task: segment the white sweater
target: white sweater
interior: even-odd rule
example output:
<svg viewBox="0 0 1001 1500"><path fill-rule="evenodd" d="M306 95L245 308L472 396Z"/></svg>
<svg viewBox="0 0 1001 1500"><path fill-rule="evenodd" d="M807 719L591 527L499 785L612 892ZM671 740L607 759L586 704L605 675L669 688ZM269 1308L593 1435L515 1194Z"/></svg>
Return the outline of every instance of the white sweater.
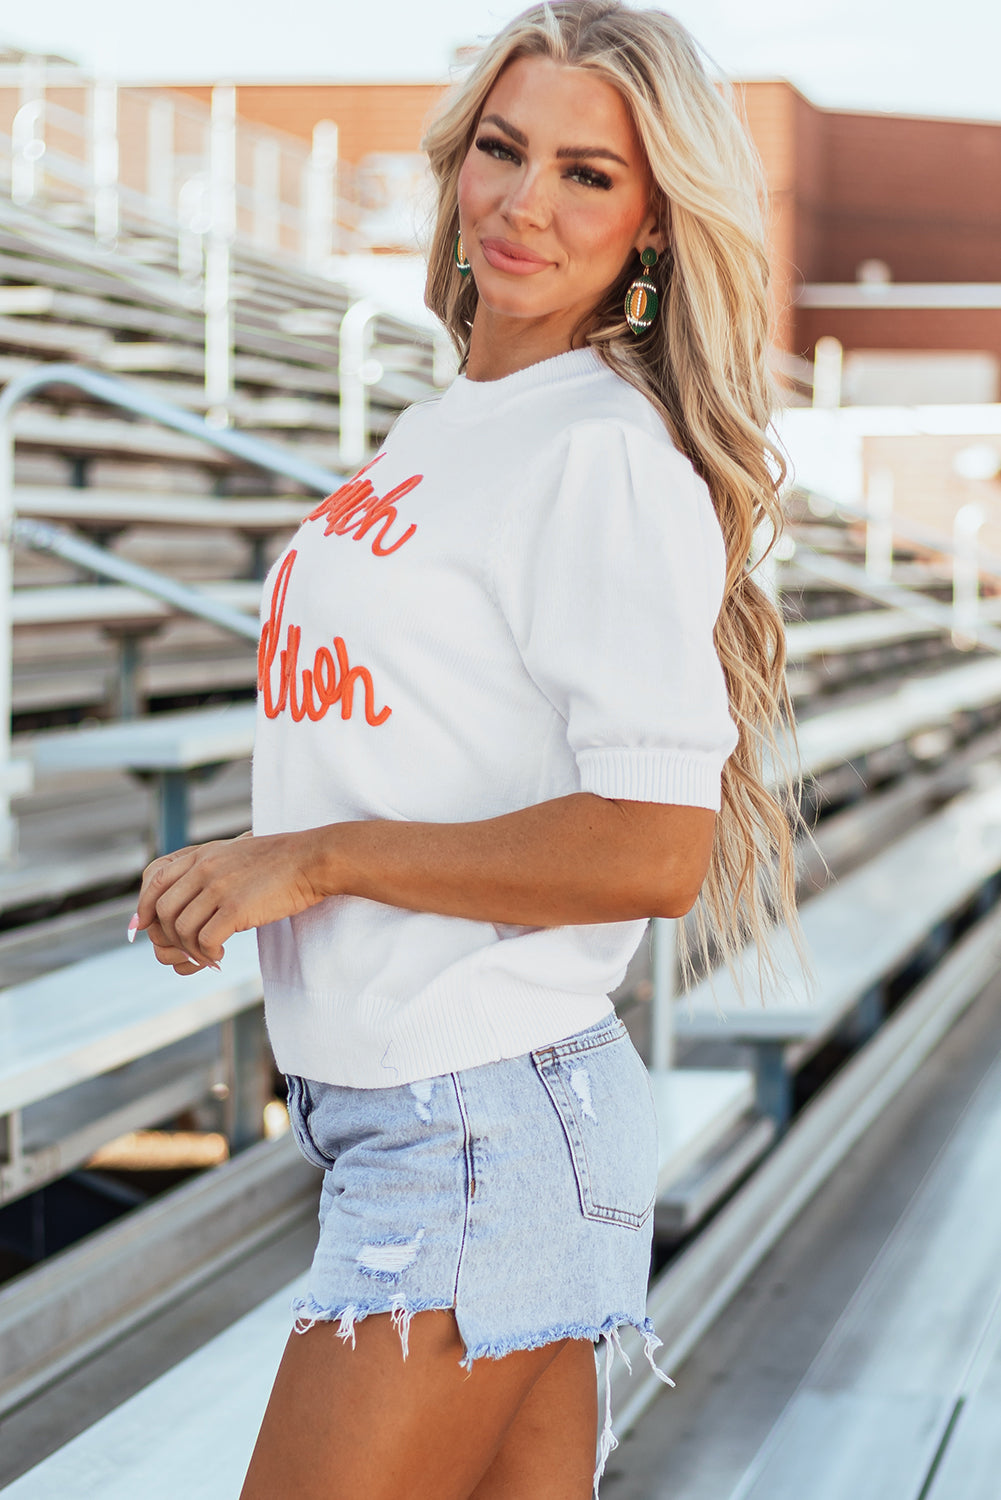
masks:
<svg viewBox="0 0 1001 1500"><path fill-rule="evenodd" d="M269 575L265 595L254 783L254 833L264 834L360 819L450 822L490 818L581 790L608 797L718 808L721 767L737 741L713 636L724 580L725 548L706 486L674 447L650 403L587 350L563 354L494 382L455 381L443 396L405 411L376 458L309 517ZM421 913L347 895L259 929L267 1022L277 1064L286 1073L365 1088L400 1084L517 1055L559 1039L602 1018L647 925L643 920L544 929Z"/></svg>

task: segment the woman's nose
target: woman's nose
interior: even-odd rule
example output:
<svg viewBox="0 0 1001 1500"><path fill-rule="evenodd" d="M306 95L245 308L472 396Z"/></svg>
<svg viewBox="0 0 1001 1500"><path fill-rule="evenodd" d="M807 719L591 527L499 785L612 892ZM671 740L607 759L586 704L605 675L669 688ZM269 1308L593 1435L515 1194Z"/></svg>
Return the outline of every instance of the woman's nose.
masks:
<svg viewBox="0 0 1001 1500"><path fill-rule="evenodd" d="M551 215L551 201L548 188L540 173L526 169L512 186L504 205L504 212L511 222L541 226L547 223Z"/></svg>

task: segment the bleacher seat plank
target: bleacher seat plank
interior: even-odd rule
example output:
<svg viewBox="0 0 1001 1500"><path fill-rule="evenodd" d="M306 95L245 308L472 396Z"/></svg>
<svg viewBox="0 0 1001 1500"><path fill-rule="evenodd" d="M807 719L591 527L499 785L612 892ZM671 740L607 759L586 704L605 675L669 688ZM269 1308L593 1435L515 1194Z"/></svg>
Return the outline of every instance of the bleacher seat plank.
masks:
<svg viewBox="0 0 1001 1500"><path fill-rule="evenodd" d="M144 719L36 736L25 741L25 751L38 771L121 770L179 771L248 757L252 753L256 708L254 704L239 704L175 714L161 714Z"/></svg>
<svg viewBox="0 0 1001 1500"><path fill-rule="evenodd" d="M19 406L12 417L16 442L42 448L94 454L102 453L195 463L216 469L232 467L235 461L227 454L198 439L141 421L127 421L116 417L66 416L56 415L37 406Z"/></svg>
<svg viewBox="0 0 1001 1500"><path fill-rule="evenodd" d="M705 1069L673 1068L651 1071L650 1080L658 1121L660 1161L657 1188L658 1199L744 1115L752 1108L754 1101L754 1082L750 1072L736 1069Z"/></svg>
<svg viewBox="0 0 1001 1500"><path fill-rule="evenodd" d="M813 775L864 755L874 749L902 741L924 729L948 720L952 715L993 705L1001 698L1001 659L990 657L909 681L895 691L871 701L827 712L799 721L796 730L803 775Z"/></svg>
<svg viewBox="0 0 1001 1500"><path fill-rule="evenodd" d="M1001 1287L1001 1197L997 1190L997 1163L1001 1156L1001 1063L995 1061L947 1143L777 1423L737 1491L746 1500L920 1500L940 1445L945 1441L945 1463L961 1428L948 1429L985 1335L997 1331L997 1308ZM965 1483L944 1485L935 1500L975 1500ZM996 1404L992 1411L995 1453L999 1448ZM998 1494L996 1467L993 1488L980 1492L992 1500Z"/></svg>
<svg viewBox="0 0 1001 1500"><path fill-rule="evenodd" d="M152 624L179 616L182 612L140 590L121 585L96 585L74 584L62 586L38 586L16 589L12 592L11 611L12 625L18 629L64 626L74 624L118 625L127 623ZM256 617L260 605L261 584L254 580L223 580L218 582L191 583L192 589Z"/></svg>
<svg viewBox="0 0 1001 1500"><path fill-rule="evenodd" d="M14 506L18 514L107 528L115 525L226 529L267 532L295 529L316 505L316 498L304 496L300 499L264 498L224 499L154 493L91 489L65 489L21 486L15 489Z"/></svg>
<svg viewBox="0 0 1001 1500"><path fill-rule="evenodd" d="M189 1036L258 1003L263 998L254 932L236 934L228 941L222 967L183 977L157 963L144 938L0 992L0 1113L20 1109Z"/></svg>
<svg viewBox="0 0 1001 1500"><path fill-rule="evenodd" d="M747 1000L744 1004L730 975L722 970L681 997L674 1014L679 1036L782 1041L823 1036L881 978L900 966L924 941L933 927L975 893L981 884L1001 868L1001 782L960 796L864 865L815 897L802 910L802 924L815 974L815 997L810 1001L798 976L783 988L769 989L762 1004L757 982L756 951L752 946L743 955L741 966ZM797 976L798 962L788 932L784 928L775 935L775 953L787 974Z"/></svg>
<svg viewBox="0 0 1001 1500"><path fill-rule="evenodd" d="M301 1294L305 1278L299 1278L49 1457L2 1491L7 1500L131 1500L220 1500L238 1495L291 1325L290 1304L293 1296Z"/></svg>
<svg viewBox="0 0 1001 1500"><path fill-rule="evenodd" d="M940 633L937 627L927 621L892 610L858 612L814 620L790 622L785 630L788 661L797 662L816 656L859 650L878 645L886 645Z"/></svg>

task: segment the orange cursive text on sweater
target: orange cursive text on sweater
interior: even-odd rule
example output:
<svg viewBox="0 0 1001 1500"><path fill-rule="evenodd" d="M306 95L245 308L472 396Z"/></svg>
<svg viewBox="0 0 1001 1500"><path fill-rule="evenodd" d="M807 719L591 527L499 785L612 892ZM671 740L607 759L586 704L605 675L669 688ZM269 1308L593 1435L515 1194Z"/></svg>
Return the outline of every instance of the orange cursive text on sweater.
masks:
<svg viewBox="0 0 1001 1500"><path fill-rule="evenodd" d="M377 495L370 479L362 477L385 455L380 454L335 492L322 501L318 507L306 517L306 521L326 519L324 536L353 534L355 540L361 540L381 521L381 529L372 540L371 549L374 555L384 557L398 550L417 530L413 522L390 546L384 546L383 542L392 526L398 519L395 504L415 489L422 481L423 475L413 475L381 497Z"/></svg>
<svg viewBox="0 0 1001 1500"><path fill-rule="evenodd" d="M340 702L342 719L350 719L353 710L355 685L360 684L364 694L364 714L369 725L378 726L387 720L393 710L387 705L376 714L372 676L365 667L350 667L345 641L339 636L333 638L333 653L324 645L315 650L312 668L299 669L298 656L301 638L301 626L287 624L284 645L278 654L288 587L297 553L292 549L283 560L276 575L272 593L269 616L262 630L258 655L258 684L266 716L272 720L287 709L295 723L307 718L315 722L323 718L334 703ZM279 662L277 688L273 682L273 667L277 656Z"/></svg>

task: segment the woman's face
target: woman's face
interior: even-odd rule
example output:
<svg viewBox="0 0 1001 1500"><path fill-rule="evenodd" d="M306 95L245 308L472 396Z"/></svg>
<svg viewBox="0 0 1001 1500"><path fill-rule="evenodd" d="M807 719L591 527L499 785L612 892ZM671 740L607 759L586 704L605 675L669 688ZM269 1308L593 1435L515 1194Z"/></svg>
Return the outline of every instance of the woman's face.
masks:
<svg viewBox="0 0 1001 1500"><path fill-rule="evenodd" d="M594 308L642 247L662 248L651 209L651 173L628 108L618 90L592 72L538 57L518 58L502 72L486 100L459 179L458 200L464 250L473 270L480 304L497 317L536 320L570 331Z"/></svg>

